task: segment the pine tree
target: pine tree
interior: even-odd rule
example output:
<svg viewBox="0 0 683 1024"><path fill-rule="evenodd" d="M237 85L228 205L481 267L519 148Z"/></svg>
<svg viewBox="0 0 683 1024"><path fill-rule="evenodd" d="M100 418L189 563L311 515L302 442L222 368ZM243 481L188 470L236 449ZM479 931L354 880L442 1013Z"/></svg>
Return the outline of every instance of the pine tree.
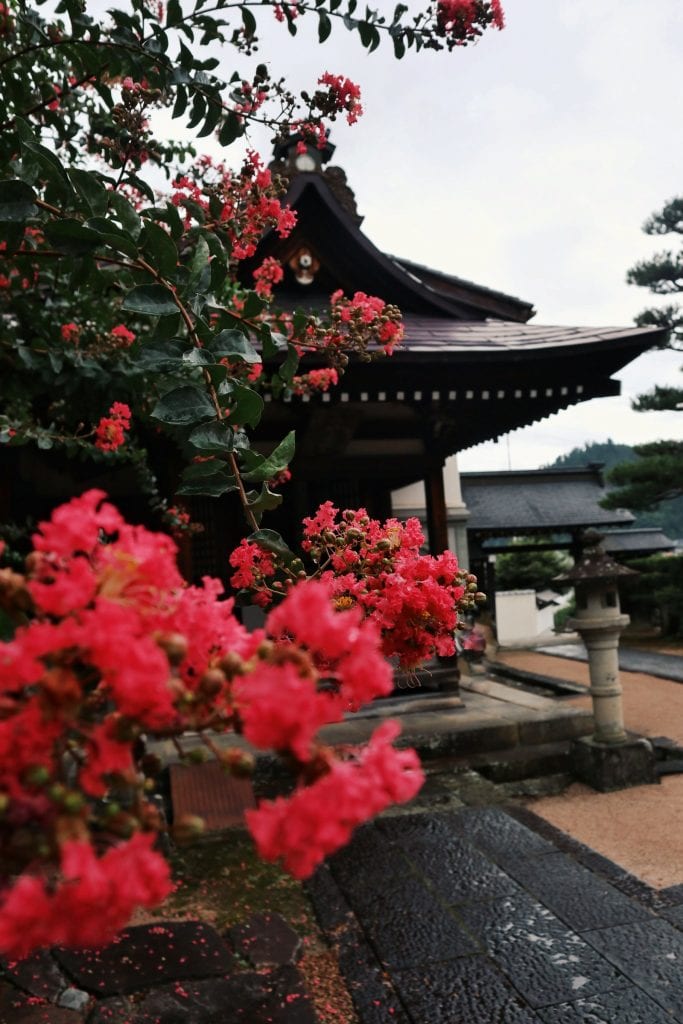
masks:
<svg viewBox="0 0 683 1024"><path fill-rule="evenodd" d="M683 494L683 440L663 440L633 447L638 457L635 461L618 465L608 474L608 481L615 487L603 501L604 506L610 508L624 507L634 510L652 509L662 503ZM655 295L672 296L683 295L683 243L677 252L672 249L659 252L648 259L635 264L627 273L627 283L647 288ZM683 352L683 304L675 303L645 309L636 319L638 326L651 325L667 328L669 333L662 346ZM643 229L647 234L657 236L673 236L677 242L683 241L683 197L671 199L645 222ZM634 400L633 408L638 411L683 409L683 387L658 386Z"/></svg>

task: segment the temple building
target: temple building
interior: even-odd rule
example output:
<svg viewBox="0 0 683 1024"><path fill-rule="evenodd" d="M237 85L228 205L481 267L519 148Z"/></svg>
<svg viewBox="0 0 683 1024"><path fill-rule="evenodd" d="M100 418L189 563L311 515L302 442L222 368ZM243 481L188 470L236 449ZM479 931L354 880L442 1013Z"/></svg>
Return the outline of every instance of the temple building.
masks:
<svg viewBox="0 0 683 1024"><path fill-rule="evenodd" d="M327 393L268 403L258 436L264 447L275 444L289 429L296 428L297 448L287 498L278 526L289 532L325 498L345 507L364 506L377 517L424 510L432 552L452 548L465 565L469 560L466 528L469 515L462 493L455 456L460 451L537 421L581 401L619 394L620 385L612 375L661 340L662 331L655 328L546 326L529 322L535 314L532 303L381 251L361 231L362 218L343 169L328 165L335 147L329 144L322 152L310 146L300 153L294 139L276 147L271 168L288 181L287 201L297 212L297 226L286 240L271 231L263 238L253 259L241 265L244 284L251 285L253 272L266 257L274 257L284 265L284 280L274 290L276 304L285 308L321 309L338 288L350 296L361 290L398 306L404 315L405 339L390 358L370 362L352 361L338 387Z"/></svg>

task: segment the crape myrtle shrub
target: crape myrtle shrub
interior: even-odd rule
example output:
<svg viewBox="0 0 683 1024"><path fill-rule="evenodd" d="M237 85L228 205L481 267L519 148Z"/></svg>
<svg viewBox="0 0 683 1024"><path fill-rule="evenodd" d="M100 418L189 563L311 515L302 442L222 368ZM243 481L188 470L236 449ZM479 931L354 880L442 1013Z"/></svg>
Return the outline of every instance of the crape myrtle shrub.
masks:
<svg viewBox="0 0 683 1024"><path fill-rule="evenodd" d="M418 524L376 523L361 510L338 511L327 502L306 522L302 558L260 520L282 500L272 484L287 474L296 439L290 434L266 457L250 448L250 431L259 423L265 390L274 397L334 387L350 357L387 356L403 336L399 312L376 296L333 294L326 316L277 311L271 297L283 268L268 259L256 270L251 291L237 286L236 270L269 228L286 237L296 218L281 202L282 186L252 151L239 169L201 155L201 138L215 135L225 148L256 123L271 125L277 138L299 136L300 146L325 144L326 123L342 115L352 124L362 111L359 87L342 74L326 71L297 97L275 72L254 57L258 16L277 18L293 34L301 18L315 19L321 43L338 24L371 51L385 39L397 53L464 46L504 20L498 0L443 0L415 13L402 4L386 15L339 0L287 4L132 0L96 16L83 0L63 0L56 6L0 3L0 375L0 445L37 447L112 465L131 462L170 528L190 529L186 514L156 489L143 441L153 428L172 439L184 464L178 495L239 496L248 537L231 560L240 585L270 608L263 630L246 633L216 580L190 587L180 578L172 537L131 524L94 488L58 508L34 532L25 565L5 546L0 577L0 951L18 957L46 944L97 944L110 940L136 907L156 905L171 889L168 867L154 845L162 823L151 796L159 766L144 750L144 737L171 737L183 754L182 735L191 729L230 772L248 771L251 759L239 749L215 745L216 733L239 730L254 747L279 751L299 775L295 793L250 811L247 821L261 853L303 878L365 818L418 792L422 777L414 751L395 751L396 724L382 724L364 749L341 754L319 743L318 729L392 687L387 652L409 666L432 653L449 653L458 609L474 601L477 581L459 571L452 556L420 557ZM159 107L196 132L196 147L154 137L149 119ZM179 821L178 833L191 833L198 823ZM236 70L221 78L230 53Z"/></svg>

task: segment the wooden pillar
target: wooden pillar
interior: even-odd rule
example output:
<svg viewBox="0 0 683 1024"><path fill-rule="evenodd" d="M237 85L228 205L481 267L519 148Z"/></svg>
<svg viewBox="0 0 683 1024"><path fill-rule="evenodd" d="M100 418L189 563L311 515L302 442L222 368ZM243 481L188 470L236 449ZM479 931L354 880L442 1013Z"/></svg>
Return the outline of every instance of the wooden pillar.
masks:
<svg viewBox="0 0 683 1024"><path fill-rule="evenodd" d="M448 549L448 524L443 472L443 462L430 464L424 480L426 500L427 529L431 555L437 555Z"/></svg>
<svg viewBox="0 0 683 1024"><path fill-rule="evenodd" d="M424 479L426 502L427 527L430 553L437 556L449 548L448 522L442 462L435 462L430 464ZM459 694L460 673L457 655L447 657L437 657L438 663L443 672L443 678L439 685L439 689L453 695Z"/></svg>

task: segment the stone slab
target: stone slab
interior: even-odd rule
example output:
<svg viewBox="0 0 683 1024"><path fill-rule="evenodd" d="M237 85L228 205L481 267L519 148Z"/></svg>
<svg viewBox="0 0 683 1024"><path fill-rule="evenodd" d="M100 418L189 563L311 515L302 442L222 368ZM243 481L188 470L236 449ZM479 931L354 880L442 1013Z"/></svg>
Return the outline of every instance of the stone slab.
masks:
<svg viewBox="0 0 683 1024"><path fill-rule="evenodd" d="M457 920L446 911L436 911L430 916L417 915L402 909L388 917L384 914L374 917L363 915L362 924L370 943L383 963L391 970L443 961L477 952L477 948L471 937L461 928Z"/></svg>
<svg viewBox="0 0 683 1024"><path fill-rule="evenodd" d="M106 948L85 950L56 949L55 954L61 966L81 988L99 995L124 995L171 981L204 978L225 975L232 969L234 960L225 943L214 929L204 923L195 921L179 921L127 928Z"/></svg>
<svg viewBox="0 0 683 1024"><path fill-rule="evenodd" d="M42 949L21 960L9 962L4 959L0 959L0 968L3 974L19 988L32 995L51 1001L56 1001L60 993L71 984L60 969L56 961L49 950Z"/></svg>
<svg viewBox="0 0 683 1024"><path fill-rule="evenodd" d="M630 986L621 990L601 994L596 996L567 1003L538 1011L540 1019L546 1024L673 1024L672 1017L640 989L634 986Z"/></svg>
<svg viewBox="0 0 683 1024"><path fill-rule="evenodd" d="M523 860L507 862L506 869L525 889L576 932L628 923L635 920L652 919L651 914L640 904L630 899L617 889L591 872L563 853L548 854L540 860Z"/></svg>
<svg viewBox="0 0 683 1024"><path fill-rule="evenodd" d="M495 962L532 1007L538 1008L618 988L622 983L620 972L607 960L597 953L594 947L572 932L551 912L530 897L524 896L483 903L467 904L457 908L457 914L469 932L476 937Z"/></svg>
<svg viewBox="0 0 683 1024"><path fill-rule="evenodd" d="M387 973L381 969L360 928L350 925L328 937L336 953L339 966L360 1021L364 1024L413 1024L396 992Z"/></svg>
<svg viewBox="0 0 683 1024"><path fill-rule="evenodd" d="M278 913L253 914L244 922L229 929L227 934L234 951L256 968L293 965L300 959L302 952L302 942L300 937Z"/></svg>
<svg viewBox="0 0 683 1024"><path fill-rule="evenodd" d="M484 956L472 956L441 964L428 965L417 969L397 972L394 976L394 983L413 1020L422 1024L513 1024L537 1024L540 1018L526 1006L520 996Z"/></svg>
<svg viewBox="0 0 683 1024"><path fill-rule="evenodd" d="M38 997L19 992L14 986L0 980L0 1023L5 1024L81 1024L83 1018L81 1014L65 1008L60 1008Z"/></svg>
<svg viewBox="0 0 683 1024"><path fill-rule="evenodd" d="M454 834L464 838L478 849L504 867L510 860L517 860L521 857L535 857L556 852L555 846L524 825L520 823L504 811L497 808L488 808L469 811L456 812L446 818L448 829Z"/></svg>
<svg viewBox="0 0 683 1024"><path fill-rule="evenodd" d="M318 922L324 931L331 933L348 924L352 911L337 884L328 865L323 863L310 878L305 881L304 886L309 897L313 904Z"/></svg>
<svg viewBox="0 0 683 1024"><path fill-rule="evenodd" d="M454 904L493 899L521 892L519 885L483 854L465 841L451 838L447 845L441 846L434 843L426 843L420 846L414 845L406 848L406 854L412 866L425 875L444 902Z"/></svg>
<svg viewBox="0 0 683 1024"><path fill-rule="evenodd" d="M268 974L252 972L238 972L227 978L216 978L161 986L134 1003L122 999L104 1000L87 1024L318 1024L309 999L305 992L300 974L295 968L285 967Z"/></svg>
<svg viewBox="0 0 683 1024"><path fill-rule="evenodd" d="M667 1011L679 1018L683 1018L683 934L666 920L654 920L584 933L584 938L598 951L625 974L629 980L640 987Z"/></svg>

